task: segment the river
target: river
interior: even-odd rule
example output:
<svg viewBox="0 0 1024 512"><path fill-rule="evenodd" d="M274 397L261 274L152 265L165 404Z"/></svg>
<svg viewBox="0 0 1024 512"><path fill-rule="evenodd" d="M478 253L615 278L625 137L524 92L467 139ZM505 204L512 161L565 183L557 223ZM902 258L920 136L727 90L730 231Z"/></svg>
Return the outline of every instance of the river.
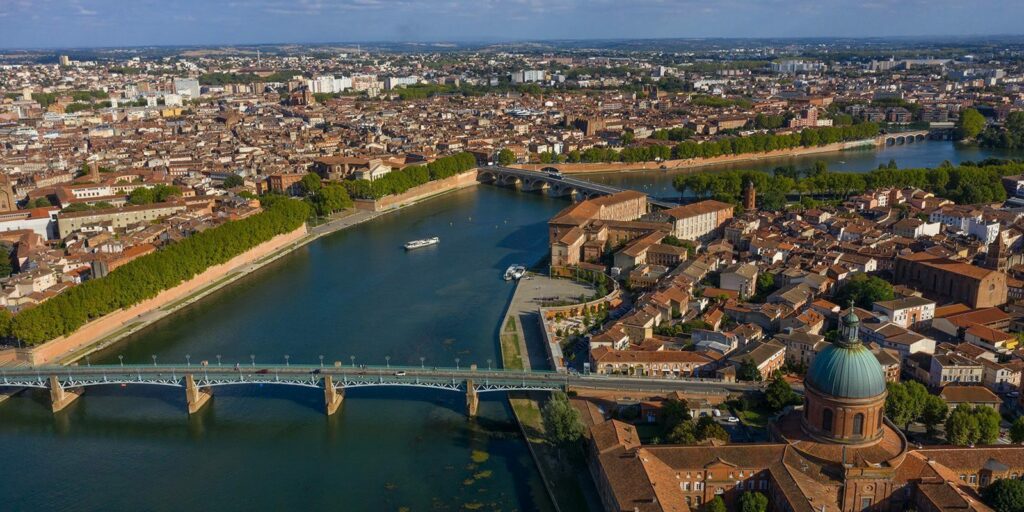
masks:
<svg viewBox="0 0 1024 512"><path fill-rule="evenodd" d="M62 414L51 415L45 393L26 393L0 405L0 456L9 472L0 482L4 510L404 510L550 510L551 506L503 396L484 395L477 420L464 416L464 395L433 390L373 389L349 391L340 413L328 419L323 413L322 395L310 389L219 387L211 404L194 417L187 417L182 389L94 387ZM91 358L95 362L125 362L180 361L248 362L251 354L261 361L316 363L321 354L328 361L383 364L388 356L393 364L453 365L485 364L498 360L497 326L514 288L499 277L510 263L534 263L546 254L546 219L566 205L565 200L483 186L448 194L318 240ZM793 159L797 166L824 159L835 170L870 169L893 158L903 167L982 159L994 153L957 149L948 143L931 142L876 151L859 151ZM595 180L670 195L671 174L655 173L596 175ZM408 253L400 247L406 240L437 235L440 245ZM747 163L737 167L771 169L782 162Z"/></svg>

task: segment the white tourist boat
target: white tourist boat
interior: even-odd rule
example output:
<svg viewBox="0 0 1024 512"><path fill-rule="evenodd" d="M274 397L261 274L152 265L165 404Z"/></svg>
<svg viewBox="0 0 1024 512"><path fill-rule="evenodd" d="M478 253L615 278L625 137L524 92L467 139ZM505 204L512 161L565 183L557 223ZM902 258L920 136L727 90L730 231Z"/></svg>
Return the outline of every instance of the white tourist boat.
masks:
<svg viewBox="0 0 1024 512"><path fill-rule="evenodd" d="M519 265L511 265L506 271L503 278L507 281L520 279L525 275L526 271L525 266Z"/></svg>
<svg viewBox="0 0 1024 512"><path fill-rule="evenodd" d="M406 250L411 250L431 246L439 243L439 237L432 237L432 238L409 241L404 246Z"/></svg>

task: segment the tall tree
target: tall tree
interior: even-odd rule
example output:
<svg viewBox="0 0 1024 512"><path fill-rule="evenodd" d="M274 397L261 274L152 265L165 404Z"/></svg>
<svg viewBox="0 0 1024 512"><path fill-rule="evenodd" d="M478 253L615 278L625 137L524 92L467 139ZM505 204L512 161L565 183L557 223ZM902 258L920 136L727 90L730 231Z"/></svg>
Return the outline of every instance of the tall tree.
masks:
<svg viewBox="0 0 1024 512"><path fill-rule="evenodd" d="M977 109L969 108L962 111L956 125L957 135L959 139L972 139L980 134L985 127L986 121L983 115Z"/></svg>
<svg viewBox="0 0 1024 512"><path fill-rule="evenodd" d="M740 512L766 512L768 507L768 499L765 495L758 492L748 491L743 494L740 499Z"/></svg>
<svg viewBox="0 0 1024 512"><path fill-rule="evenodd" d="M1024 481L1010 478L1004 478L996 481L983 489L981 493L984 502L998 512L1024 512Z"/></svg>
<svg viewBox="0 0 1024 512"><path fill-rule="evenodd" d="M584 433L584 428L579 411L572 406L565 394L555 392L541 410L545 428L546 439L554 445L568 447L579 441Z"/></svg>

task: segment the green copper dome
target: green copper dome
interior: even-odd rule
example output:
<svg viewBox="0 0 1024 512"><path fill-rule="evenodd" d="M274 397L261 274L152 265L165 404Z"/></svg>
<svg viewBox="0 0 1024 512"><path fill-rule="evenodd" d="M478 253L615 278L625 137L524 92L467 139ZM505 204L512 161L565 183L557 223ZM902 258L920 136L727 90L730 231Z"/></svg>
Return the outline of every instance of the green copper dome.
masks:
<svg viewBox="0 0 1024 512"><path fill-rule="evenodd" d="M867 398L876 396L886 391L886 383L883 371L874 354L861 343L858 335L859 319L852 306L846 315L841 318L840 338L816 355L807 373L806 383L820 392L833 397L842 398Z"/></svg>
<svg viewBox="0 0 1024 512"><path fill-rule="evenodd" d="M847 345L831 344L815 356L807 374L806 383L818 391L826 395L839 398L867 398L876 396L886 391L886 383L881 366L872 352L860 342Z"/></svg>

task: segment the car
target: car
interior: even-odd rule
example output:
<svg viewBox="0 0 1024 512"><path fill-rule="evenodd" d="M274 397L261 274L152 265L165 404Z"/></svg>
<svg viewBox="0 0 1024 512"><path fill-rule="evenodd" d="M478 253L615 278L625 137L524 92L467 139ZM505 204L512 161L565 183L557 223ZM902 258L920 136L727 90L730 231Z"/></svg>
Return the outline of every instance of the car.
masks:
<svg viewBox="0 0 1024 512"><path fill-rule="evenodd" d="M309 373L314 374L319 374L321 373L321 369L318 368L313 370Z"/></svg>
<svg viewBox="0 0 1024 512"><path fill-rule="evenodd" d="M714 409L713 412L714 417L720 417L722 413L721 414L721 410L717 409Z"/></svg>
<svg viewBox="0 0 1024 512"><path fill-rule="evenodd" d="M264 369L257 370L255 373L260 374L267 374L269 373L269 369L264 368Z"/></svg>
<svg viewBox="0 0 1024 512"><path fill-rule="evenodd" d="M729 423L739 423L740 420L737 417L731 416L726 419L726 421Z"/></svg>
<svg viewBox="0 0 1024 512"><path fill-rule="evenodd" d="M406 375L406 371L397 371L393 373L396 376L404 376Z"/></svg>

